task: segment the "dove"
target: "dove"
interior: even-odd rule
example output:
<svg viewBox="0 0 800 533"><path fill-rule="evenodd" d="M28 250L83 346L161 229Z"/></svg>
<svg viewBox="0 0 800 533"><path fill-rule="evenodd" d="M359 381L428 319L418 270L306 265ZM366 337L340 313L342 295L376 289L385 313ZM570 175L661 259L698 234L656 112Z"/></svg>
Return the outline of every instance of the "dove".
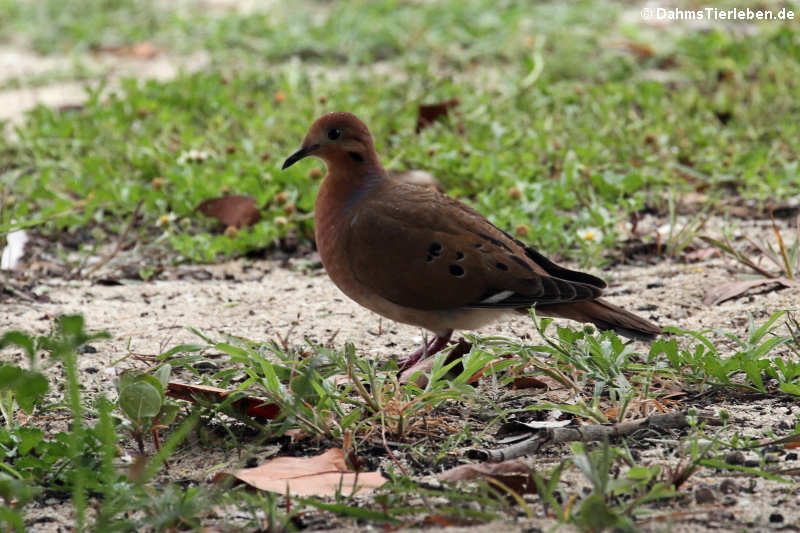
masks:
<svg viewBox="0 0 800 533"><path fill-rule="evenodd" d="M424 328L434 336L397 363L402 370L446 347L455 330L475 330L515 312L528 313L532 306L538 315L564 318L592 324L601 330L612 330L629 338L648 340L663 332L658 325L601 299L606 283L598 277L559 266L491 222L478 211L432 187L391 178L380 162L369 128L351 112L332 112L319 117L311 126L299 149L283 162L283 170L309 156L320 158L328 168L315 201L315 239L320 258L331 280L345 295L367 309L391 320Z"/></svg>

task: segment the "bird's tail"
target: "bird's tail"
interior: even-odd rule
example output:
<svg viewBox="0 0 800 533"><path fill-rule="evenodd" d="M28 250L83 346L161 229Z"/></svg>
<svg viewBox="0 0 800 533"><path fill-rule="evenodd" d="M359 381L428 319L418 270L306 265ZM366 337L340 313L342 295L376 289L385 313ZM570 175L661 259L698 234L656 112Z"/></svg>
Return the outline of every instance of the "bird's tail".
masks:
<svg viewBox="0 0 800 533"><path fill-rule="evenodd" d="M537 314L570 319L575 321L593 323L599 330L612 330L619 334L628 338L642 340L651 340L657 335L662 333L662 328L650 321L609 303L601 298L587 301L572 303L541 305L536 307Z"/></svg>

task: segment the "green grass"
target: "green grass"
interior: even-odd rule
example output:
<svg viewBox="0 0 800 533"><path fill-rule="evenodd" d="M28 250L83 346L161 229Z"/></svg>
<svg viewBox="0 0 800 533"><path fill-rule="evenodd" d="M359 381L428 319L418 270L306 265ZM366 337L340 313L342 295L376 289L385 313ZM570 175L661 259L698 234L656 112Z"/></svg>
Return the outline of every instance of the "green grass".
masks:
<svg viewBox="0 0 800 533"><path fill-rule="evenodd" d="M166 253L141 258L144 274L157 261L211 261L263 249L291 230L310 240L319 162L306 162L280 172L281 160L296 149L313 118L329 110L353 110L370 125L383 161L391 169L427 169L450 191L541 249L597 265L619 242L619 222L646 206L670 214L676 197L693 190L707 193L716 209L742 197L763 204L800 193L797 157L800 135L797 89L800 32L792 25L764 24L751 33L733 27L699 31L677 25L654 29L627 18L624 4L488 2L290 2L255 15L199 12L189 3L78 0L73 2L0 0L0 41L80 61L90 49L149 41L176 55L207 49L212 63L206 71L165 82L124 80L116 97L101 88L79 110L35 109L0 142L0 235L22 225L86 256L118 238L141 203L133 233L141 243L166 247ZM487 482L441 487L418 479L462 462L467 448L499 447L491 435L508 419L536 421L543 410L585 422L614 422L678 389L692 408L715 390L780 398L800 396L798 323L780 312L742 332L678 331L642 353L613 334L536 324L543 340L535 345L514 339L477 337L460 370L439 358L427 386L397 383L394 365L360 359L358 347L287 346L263 340L201 338L196 345L174 347L160 356L161 374L129 373L118 381L119 400L90 396L81 391L75 353L91 338L79 317L58 318L51 334L10 333L0 343L21 351L30 365L0 365L0 528L24 530L26 511L36 498L54 496L70 502L76 523L100 531L195 529L215 523L211 509L236 509L243 529L300 529L308 515L351 526L458 524L536 515L591 531L610 526L629 529L662 510L667 499L689 500L683 481L697 471L730 470L723 453L753 445L731 425L711 429L696 423L676 438L690 444L681 471L630 452L651 444L633 438L615 444L577 446L534 474L541 493L521 499ZM174 484L165 466L183 455L223 449L241 452L223 466L234 468L258 453L264 443L285 448L287 430L303 430L325 446L346 446L385 471L391 481L369 501L344 498L295 500L192 480ZM263 396L280 407L280 418L260 423L218 404L189 408L165 396L162 379L172 370L211 384ZM251 194L264 209L262 222L231 237L194 210L202 200L228 193ZM569 402L528 402L505 392L520 377L556 379L573 394ZM458 113L418 134L414 132L418 104L459 98ZM19 411L68 419L72 425L56 430L19 423ZM66 68L29 80L12 80L7 86L31 85L87 74ZM150 430L175 416L157 453ZM780 479L763 462L759 467L738 467L744 475ZM497 361L479 389L466 383L476 370ZM191 366L213 353L217 374L200 374ZM129 470L123 452L148 454L140 469ZM385 446L402 459L410 477L385 458ZM46 378L57 364L65 369L63 384ZM597 243L578 236L587 227L603 234ZM583 475L583 483L560 481L565 472ZM206 155L196 161L185 157L194 149ZM349 386L336 381L343 373L351 377Z"/></svg>
<svg viewBox="0 0 800 533"><path fill-rule="evenodd" d="M509 489L490 483L433 486L416 479L462 462L465 449L501 447L491 436L502 422L526 420L540 410L554 410L586 422L606 422L640 417L625 411L636 401L658 400L675 387L662 387L670 382L686 390L743 389L768 395L797 394L800 372L778 371L794 364L790 352L800 350L795 336L780 336L775 328L784 315L778 312L742 339L728 334L743 350L727 359L719 355L720 347L700 332L682 332L677 339L656 343L648 353L637 352L614 334L559 328L552 332L548 320L535 321L545 344L532 346L509 339L475 337L469 354L445 366L445 354L438 355L426 386L397 383L395 366L358 357L353 345L339 351L312 345L294 348L237 338L214 340L197 331L199 343L168 348L150 370L124 373L119 379L119 397L114 401L82 393L76 368L76 354L83 345L108 336L87 332L80 316L59 316L50 335L32 336L24 332L5 332L0 346L22 348L33 365L28 372L42 377L37 368L63 364L66 371L66 401L38 395L32 399L9 378L10 363L0 370L4 425L0 429L0 498L5 500L0 522L22 532L25 509L37 495L64 497L74 509L76 524L95 531L199 527L210 522L209 505L236 507L241 525L257 523L259 510L276 527L315 509L364 524L401 523L418 524L431 515L475 522L537 514ZM657 513L661 501L683 497L681 485L702 468L732 470L785 483L789 480L771 470L764 458L757 467L729 465L724 458L727 450L748 450L759 441L743 436L721 415L722 427L710 428L693 421L682 438L687 447L680 466L661 461L641 463L630 450L651 446L633 434L618 445L575 444L556 469L531 473L540 488L538 503L553 511L557 520L590 532L614 525L632 531L637 521ZM171 483L167 464L212 446L239 450L239 457L226 460L227 470L257 455L264 443L293 448L282 436L291 430L307 433L302 450L341 446L365 460L365 468L374 468L386 445L406 464L401 473L394 461L384 466L390 481L371 498L300 498L286 507L269 493L245 495L241 489L189 479L179 486ZM163 395L163 383L172 369L196 373L193 365L213 354L218 373L198 377L201 382L238 391L221 404L207 403L191 409ZM513 398L497 393L522 376L559 379L575 393L569 404L538 403L520 409ZM278 418L259 422L229 407L243 393L259 396L278 407ZM20 409L42 421L64 412L71 414L72 426L61 432L46 431L37 423L19 424ZM585 475L589 491L559 480L570 469ZM466 384L468 379L490 362L495 362L479 389ZM140 468L127 468L120 455L138 449L142 454ZM168 438L154 451L149 433L159 423ZM137 384L153 388L151 396L136 388ZM470 508L459 504L464 501L478 502ZM485 380L494 382L489 394Z"/></svg>
<svg viewBox="0 0 800 533"><path fill-rule="evenodd" d="M189 25L151 15L156 8L122 2L100 14L100 21L75 15L70 19L94 39L104 38L92 25L120 25L130 31L119 33L126 42L138 41L137 27L151 21L186 37L188 47L208 46L220 71L180 77L172 82L126 82L121 98L92 97L81 110L65 112L39 108L18 129L18 140L0 140L0 167L7 199L0 225L40 222L39 229L50 235L89 227L96 243L119 231L139 200L143 201L143 241L166 233L178 259L205 261L261 248L294 227L310 238L312 222L308 220L317 184L307 173L313 162L280 173L280 161L297 147L308 125L319 113L339 109L353 110L370 125L385 164L393 168L419 168L431 171L455 194L538 247L593 262L602 261L602 251L616 246L618 223L647 204L666 211L665 195L702 189L718 200L733 194L764 201L798 193L797 148L800 135L796 97L800 34L786 25L763 25L757 35L747 36L729 30L656 32L621 20L622 7L544 4L523 9L509 2L489 11L483 1L465 3L365 3L359 10L321 4L315 17L302 9L296 17L283 10L246 17L232 13L201 17ZM192 209L202 200L230 192L254 195L261 206L283 191L301 212L287 215L281 205L270 205L262 222L232 238L224 236ZM416 105L453 97L460 98L459 116L415 135ZM28 2L9 10L16 23L38 32ZM78 30L64 34L62 46L75 50L88 42ZM575 232L588 226L602 230L600 245L582 240ZM623 49L625 41L653 47L653 56L638 56ZM188 163L179 156L191 149L207 150L209 159ZM77 2L59 16L64 17L96 4ZM172 215L176 222L156 227L159 217ZM279 90L288 96L282 103L273 99ZM164 180L165 187L153 187L153 178ZM465 135L458 134L455 122L464 124ZM144 13L128 19L131 8ZM385 70L370 67L381 60ZM173 12L174 20L189 15Z"/></svg>

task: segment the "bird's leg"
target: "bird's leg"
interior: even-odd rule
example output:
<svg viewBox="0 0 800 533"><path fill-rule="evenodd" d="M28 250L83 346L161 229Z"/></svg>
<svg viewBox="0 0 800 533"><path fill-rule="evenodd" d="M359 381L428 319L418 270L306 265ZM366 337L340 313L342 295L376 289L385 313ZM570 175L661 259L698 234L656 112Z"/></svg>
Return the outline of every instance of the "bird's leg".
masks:
<svg viewBox="0 0 800 533"><path fill-rule="evenodd" d="M436 335L431 341L426 344L425 343L419 348L405 357L398 359L399 370L404 370L412 366L421 360L437 353L446 347L453 333L453 330L448 330L445 335L441 336Z"/></svg>

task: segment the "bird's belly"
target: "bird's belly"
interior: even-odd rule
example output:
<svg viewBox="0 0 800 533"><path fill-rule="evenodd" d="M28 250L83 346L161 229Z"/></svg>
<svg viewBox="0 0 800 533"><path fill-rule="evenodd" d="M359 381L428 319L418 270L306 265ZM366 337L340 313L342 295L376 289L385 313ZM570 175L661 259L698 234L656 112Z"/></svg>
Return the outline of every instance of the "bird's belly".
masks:
<svg viewBox="0 0 800 533"><path fill-rule="evenodd" d="M495 321L508 312L508 310L462 308L435 310L423 310L396 304L379 295L375 291L359 282L353 275L349 268L342 265L347 265L346 261L327 261L321 253L323 263L329 276L334 283L344 294L357 303L374 312L391 320L421 327L431 331L438 335L444 335L449 330L473 330Z"/></svg>

